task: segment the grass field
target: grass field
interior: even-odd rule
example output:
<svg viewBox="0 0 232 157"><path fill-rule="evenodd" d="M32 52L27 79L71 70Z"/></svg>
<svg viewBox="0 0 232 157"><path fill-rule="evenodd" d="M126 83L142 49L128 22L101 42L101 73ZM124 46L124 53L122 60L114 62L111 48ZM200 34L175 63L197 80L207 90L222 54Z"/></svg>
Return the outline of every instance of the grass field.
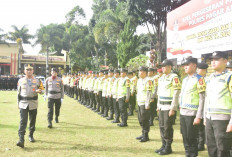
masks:
<svg viewBox="0 0 232 157"><path fill-rule="evenodd" d="M18 138L19 112L17 105L17 97L15 91L0 91L0 157L15 157L19 156L26 157L68 157L72 156L83 157L101 156L114 157L148 157L161 156L154 153L154 150L160 147L161 143L158 124L158 121L155 121L155 126L151 127L150 135L150 141L145 143L141 143L135 139L135 138L141 134L141 129L138 123L137 115L129 117L128 123L129 127L125 128L120 128L106 120L69 97L65 97L64 101L61 108L61 114L59 119L60 123L57 124L53 123L53 129L47 129L47 102L43 102L43 97L39 95L39 105L37 117L36 128L34 135L36 142L31 144L28 140L28 128L25 137L25 148L23 149L16 146ZM179 127L179 116L173 129L174 131L173 154L167 156L176 157L184 157L184 150ZM199 152L199 157L208 157L207 152Z"/></svg>

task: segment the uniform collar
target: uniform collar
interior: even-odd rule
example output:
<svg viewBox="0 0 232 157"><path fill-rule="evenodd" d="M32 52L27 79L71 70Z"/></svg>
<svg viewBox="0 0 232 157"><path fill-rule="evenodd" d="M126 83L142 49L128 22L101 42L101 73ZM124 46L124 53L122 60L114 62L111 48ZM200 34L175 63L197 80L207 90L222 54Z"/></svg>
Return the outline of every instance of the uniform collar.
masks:
<svg viewBox="0 0 232 157"><path fill-rule="evenodd" d="M226 68L221 74L216 74L214 71L213 75L216 76L214 77L223 75L228 72L228 70Z"/></svg>

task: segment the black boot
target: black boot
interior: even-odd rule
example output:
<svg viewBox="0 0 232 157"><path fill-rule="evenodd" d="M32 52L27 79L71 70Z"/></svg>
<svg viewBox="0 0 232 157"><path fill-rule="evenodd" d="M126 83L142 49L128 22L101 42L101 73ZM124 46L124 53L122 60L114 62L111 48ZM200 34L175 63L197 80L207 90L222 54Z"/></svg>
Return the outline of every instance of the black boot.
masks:
<svg viewBox="0 0 232 157"><path fill-rule="evenodd" d="M172 153L171 143L170 145L170 143L166 143L165 148L157 154L162 155L167 155Z"/></svg>
<svg viewBox="0 0 232 157"><path fill-rule="evenodd" d="M30 133L29 136L29 141L33 143L34 141L35 143L35 140L33 136L33 133Z"/></svg>
<svg viewBox="0 0 232 157"><path fill-rule="evenodd" d="M202 151L205 150L204 144L202 145L203 144L198 144L198 151Z"/></svg>
<svg viewBox="0 0 232 157"><path fill-rule="evenodd" d="M113 115L111 113L110 116L105 119L109 120L113 120Z"/></svg>
<svg viewBox="0 0 232 157"><path fill-rule="evenodd" d="M165 140L163 138L162 140L162 145L160 149L155 150L156 153L158 153L164 149L166 144Z"/></svg>
<svg viewBox="0 0 232 157"><path fill-rule="evenodd" d="M52 122L50 121L48 121L48 128L52 128Z"/></svg>
<svg viewBox="0 0 232 157"><path fill-rule="evenodd" d="M58 117L56 115L55 119L55 123L59 123Z"/></svg>
<svg viewBox="0 0 232 157"><path fill-rule="evenodd" d="M19 138L19 140L16 145L22 148L24 148L24 135L20 135Z"/></svg>
<svg viewBox="0 0 232 157"><path fill-rule="evenodd" d="M120 123L120 120L116 119L115 120L110 123Z"/></svg>
<svg viewBox="0 0 232 157"><path fill-rule="evenodd" d="M145 133L143 137L141 138L140 142L145 142L149 141L148 133Z"/></svg>

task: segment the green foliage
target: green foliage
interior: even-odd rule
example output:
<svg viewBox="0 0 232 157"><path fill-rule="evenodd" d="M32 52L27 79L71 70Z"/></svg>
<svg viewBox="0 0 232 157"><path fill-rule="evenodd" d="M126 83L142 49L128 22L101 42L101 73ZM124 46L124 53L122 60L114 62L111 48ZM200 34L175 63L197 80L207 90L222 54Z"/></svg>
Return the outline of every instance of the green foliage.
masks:
<svg viewBox="0 0 232 157"><path fill-rule="evenodd" d="M6 41L7 35L5 34L0 34L0 44L4 44L8 45L8 43ZM0 28L0 32L3 32L3 29Z"/></svg>
<svg viewBox="0 0 232 157"><path fill-rule="evenodd" d="M78 25L80 23L79 20L84 19L86 16L84 11L81 7L77 5L78 6L76 6L65 16L66 20L66 24L68 28L69 26L70 28L71 24L75 24Z"/></svg>
<svg viewBox="0 0 232 157"><path fill-rule="evenodd" d="M120 32L119 43L118 41L117 48L117 57L119 61L120 67L124 68L125 67L127 62L132 58L138 55L139 54L136 50L137 46L138 46L139 40L137 35L134 35L136 30L136 28L132 25L130 19L126 24L123 31Z"/></svg>
<svg viewBox="0 0 232 157"><path fill-rule="evenodd" d="M126 64L126 68L127 67L130 69L136 70L141 66L146 66L146 64L149 58L148 56L141 54L140 55L133 58L129 60L130 61Z"/></svg>

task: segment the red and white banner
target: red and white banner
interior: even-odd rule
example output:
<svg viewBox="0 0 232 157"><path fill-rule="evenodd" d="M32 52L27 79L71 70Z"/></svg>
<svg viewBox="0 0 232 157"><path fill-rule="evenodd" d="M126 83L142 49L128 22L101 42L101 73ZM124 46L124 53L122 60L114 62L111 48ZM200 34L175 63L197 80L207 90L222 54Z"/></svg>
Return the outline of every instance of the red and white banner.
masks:
<svg viewBox="0 0 232 157"><path fill-rule="evenodd" d="M180 61L185 57L190 55L197 58L200 58L202 54L213 53L211 52L217 51L232 50L232 0L191 0L191 1L174 10L167 15L167 58L171 59L176 58Z"/></svg>

